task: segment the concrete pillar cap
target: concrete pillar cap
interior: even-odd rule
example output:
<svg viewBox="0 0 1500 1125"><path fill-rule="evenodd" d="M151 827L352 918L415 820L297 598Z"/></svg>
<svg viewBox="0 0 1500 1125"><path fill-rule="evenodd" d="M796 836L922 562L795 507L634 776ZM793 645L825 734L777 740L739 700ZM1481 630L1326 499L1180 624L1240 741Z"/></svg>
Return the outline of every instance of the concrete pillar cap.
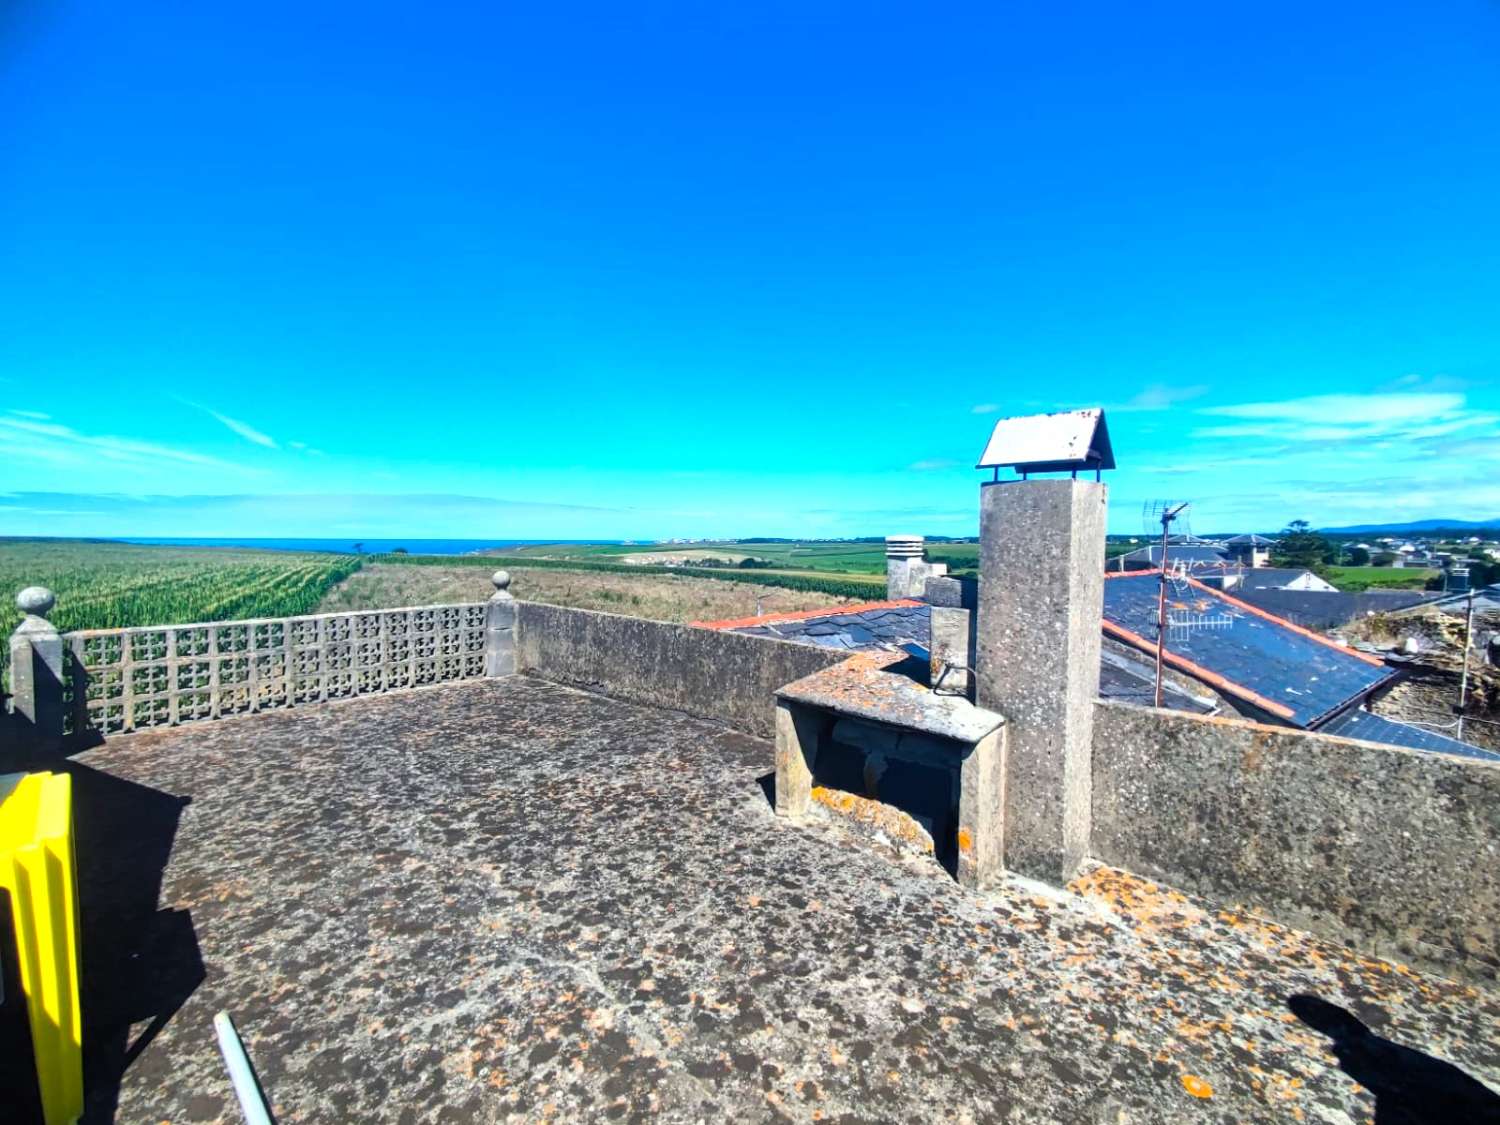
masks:
<svg viewBox="0 0 1500 1125"><path fill-rule="evenodd" d="M17 594L15 604L22 613L33 616L45 617L55 605L55 594L50 590L41 586L31 586L23 589Z"/></svg>

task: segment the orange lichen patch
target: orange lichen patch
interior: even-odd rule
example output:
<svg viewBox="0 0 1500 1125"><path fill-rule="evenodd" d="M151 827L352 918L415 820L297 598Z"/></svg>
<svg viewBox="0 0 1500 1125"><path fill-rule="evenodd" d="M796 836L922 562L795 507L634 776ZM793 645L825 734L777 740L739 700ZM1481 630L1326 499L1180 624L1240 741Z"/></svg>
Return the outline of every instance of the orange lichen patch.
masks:
<svg viewBox="0 0 1500 1125"><path fill-rule="evenodd" d="M972 835L967 828L960 828L957 834L958 847L960 851L967 854L973 851L973 842Z"/></svg>
<svg viewBox="0 0 1500 1125"><path fill-rule="evenodd" d="M690 623L692 627L697 627L721 630L749 626L773 624L783 622L802 621L831 616L887 609L917 607L924 603L909 599L899 599L854 604L831 608L822 608L714 621L697 621Z"/></svg>
<svg viewBox="0 0 1500 1125"><path fill-rule="evenodd" d="M1181 1078L1182 1085L1189 1094L1199 1099L1207 1099L1213 1096L1212 1086L1205 1080L1194 1075L1184 1074Z"/></svg>
<svg viewBox="0 0 1500 1125"><path fill-rule="evenodd" d="M815 785L810 792L812 800L838 814L849 818L864 827L881 831L893 839L929 853L934 851L933 840L915 819L896 807L840 790Z"/></svg>
<svg viewBox="0 0 1500 1125"><path fill-rule="evenodd" d="M1068 884L1068 890L1099 903L1110 910L1140 925L1152 928L1180 929L1203 923L1208 916L1179 892L1164 889L1152 882L1118 869L1100 866L1085 872Z"/></svg>

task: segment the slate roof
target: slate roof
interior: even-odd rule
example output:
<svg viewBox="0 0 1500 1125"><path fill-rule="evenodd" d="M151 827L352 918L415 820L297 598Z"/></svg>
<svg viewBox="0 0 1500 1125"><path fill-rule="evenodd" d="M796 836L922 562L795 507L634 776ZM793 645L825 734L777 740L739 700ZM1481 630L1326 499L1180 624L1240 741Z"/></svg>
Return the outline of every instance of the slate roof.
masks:
<svg viewBox="0 0 1500 1125"><path fill-rule="evenodd" d="M1256 546L1267 547L1275 545L1276 541L1254 533L1233 536L1226 541L1228 545L1239 546Z"/></svg>
<svg viewBox="0 0 1500 1125"><path fill-rule="evenodd" d="M736 632L772 637L831 648L854 651L914 644L927 648L930 643L930 608L924 603L909 601L846 607L843 611L777 615L747 619L742 623L710 623L710 627L731 628Z"/></svg>
<svg viewBox="0 0 1500 1125"><path fill-rule="evenodd" d="M1245 599L1230 597L1190 579L1175 583L1172 604L1181 612L1231 618L1228 627L1206 629L1168 640L1167 664L1175 670L1294 726L1394 745L1487 757L1488 751L1363 711L1363 720L1351 711L1355 701L1398 676L1377 657L1350 650L1295 623L1280 619ZM930 643L930 605L904 600L697 624L851 652L904 648L926 660ZM1104 627L1106 634L1154 659L1156 574L1148 572L1107 576ZM1154 669L1148 661L1105 647L1101 652L1100 698L1143 706L1154 704ZM1213 714L1221 704L1214 696L1193 694L1168 681L1164 685L1164 707L1197 714ZM1285 595L1345 604L1371 596L1274 590L1250 592L1253 597ZM1410 592L1372 592L1407 596Z"/></svg>
<svg viewBox="0 0 1500 1125"><path fill-rule="evenodd" d="M1319 631L1338 628L1373 613L1386 613L1409 608L1435 600L1433 594L1419 591L1369 591L1358 593L1272 589L1236 589L1234 593L1239 599L1267 612L1272 613L1304 628Z"/></svg>
<svg viewBox="0 0 1500 1125"><path fill-rule="evenodd" d="M1173 583L1169 592L1168 615L1207 617L1218 624L1174 637L1168 632L1167 663L1289 724L1313 730L1320 722L1396 676L1379 659L1349 650L1328 639L1282 621L1249 604L1189 579ZM1144 651L1155 653L1158 576L1149 572L1108 576L1104 591L1104 627L1106 632Z"/></svg>
<svg viewBox="0 0 1500 1125"><path fill-rule="evenodd" d="M1321 728L1322 733L1421 750L1446 752L1486 761L1500 762L1500 753L1477 747L1442 734L1356 708L1334 718Z"/></svg>
<svg viewBox="0 0 1500 1125"><path fill-rule="evenodd" d="M1101 674L1099 694L1101 698L1141 706L1155 706L1155 672L1154 665L1136 657L1104 648L1101 652ZM1163 677L1163 703L1166 708L1198 714L1211 714L1219 709L1220 704L1214 697L1190 694Z"/></svg>
<svg viewBox="0 0 1500 1125"><path fill-rule="evenodd" d="M700 624L707 626L853 652L916 646L920 658L928 659L930 644L930 607L922 602L911 601L850 606L838 611L812 611ZM1126 654L1107 650L1101 653L1100 698L1147 706L1154 705L1154 668ZM1216 698L1191 694L1168 682L1164 686L1164 705L1170 709L1206 714L1219 709Z"/></svg>
<svg viewBox="0 0 1500 1125"><path fill-rule="evenodd" d="M1477 614L1500 612L1500 582L1474 590L1474 609ZM1433 606L1447 613L1467 613L1468 603L1468 591L1440 595L1431 599Z"/></svg>

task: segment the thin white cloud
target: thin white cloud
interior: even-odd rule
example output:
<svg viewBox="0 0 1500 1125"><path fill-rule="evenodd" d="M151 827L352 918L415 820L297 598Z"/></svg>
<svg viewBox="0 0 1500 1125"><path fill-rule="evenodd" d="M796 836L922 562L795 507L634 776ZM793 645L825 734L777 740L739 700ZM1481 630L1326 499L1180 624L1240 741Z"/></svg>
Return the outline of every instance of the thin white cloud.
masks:
<svg viewBox="0 0 1500 1125"><path fill-rule="evenodd" d="M236 469L240 467L211 456L135 439L111 435L88 435L58 423L13 417L0 417L0 450L11 454L38 458L55 464L86 465L102 459L115 463L135 467L159 467L164 463Z"/></svg>
<svg viewBox="0 0 1500 1125"><path fill-rule="evenodd" d="M1263 402L1204 408L1200 413L1228 417L1291 422L1373 424L1407 421L1427 421L1462 410L1465 401L1463 395L1448 393L1389 393L1385 394L1330 394L1272 402Z"/></svg>
<svg viewBox="0 0 1500 1125"><path fill-rule="evenodd" d="M35 411L16 409L12 409L8 412L15 416L28 419L44 421L50 420L51 416L46 413Z"/></svg>
<svg viewBox="0 0 1500 1125"><path fill-rule="evenodd" d="M954 459L940 458L934 458L915 461L908 466L908 470L919 471L939 471L958 467L960 463Z"/></svg>
<svg viewBox="0 0 1500 1125"><path fill-rule="evenodd" d="M998 412L1001 408L1000 404L990 403L982 403L972 407L972 413L978 415L994 413Z"/></svg>
<svg viewBox="0 0 1500 1125"><path fill-rule="evenodd" d="M1218 440L1254 439L1345 446L1340 455L1348 455L1354 448L1367 453L1375 443L1409 442L1426 439L1470 436L1480 427L1492 428L1500 419L1500 414L1469 409L1462 393L1388 393L1319 395L1274 402L1260 402L1202 408L1198 414L1233 420L1195 429L1194 438Z"/></svg>
<svg viewBox="0 0 1500 1125"><path fill-rule="evenodd" d="M269 448L276 449L280 446L273 438L241 421L208 408L203 408L210 415L233 432L251 442Z"/></svg>
<svg viewBox="0 0 1500 1125"><path fill-rule="evenodd" d="M1145 388L1127 401L1107 407L1107 411L1116 413L1129 412L1164 411L1184 402L1202 397L1210 388L1206 385L1174 387L1159 384L1155 384Z"/></svg>

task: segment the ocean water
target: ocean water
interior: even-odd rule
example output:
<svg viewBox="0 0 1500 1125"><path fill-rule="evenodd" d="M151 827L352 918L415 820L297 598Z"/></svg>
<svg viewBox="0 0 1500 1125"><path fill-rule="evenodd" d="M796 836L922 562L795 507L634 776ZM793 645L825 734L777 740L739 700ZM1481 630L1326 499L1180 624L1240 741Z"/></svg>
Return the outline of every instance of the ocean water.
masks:
<svg viewBox="0 0 1500 1125"><path fill-rule="evenodd" d="M360 543L364 554L382 554L401 548L412 554L453 555L470 554L489 549L549 544L619 543L614 540L552 540L369 538L361 540L338 538L261 538L132 537L120 538L121 542L144 545L251 548L296 551L309 551L357 554L356 543Z"/></svg>

